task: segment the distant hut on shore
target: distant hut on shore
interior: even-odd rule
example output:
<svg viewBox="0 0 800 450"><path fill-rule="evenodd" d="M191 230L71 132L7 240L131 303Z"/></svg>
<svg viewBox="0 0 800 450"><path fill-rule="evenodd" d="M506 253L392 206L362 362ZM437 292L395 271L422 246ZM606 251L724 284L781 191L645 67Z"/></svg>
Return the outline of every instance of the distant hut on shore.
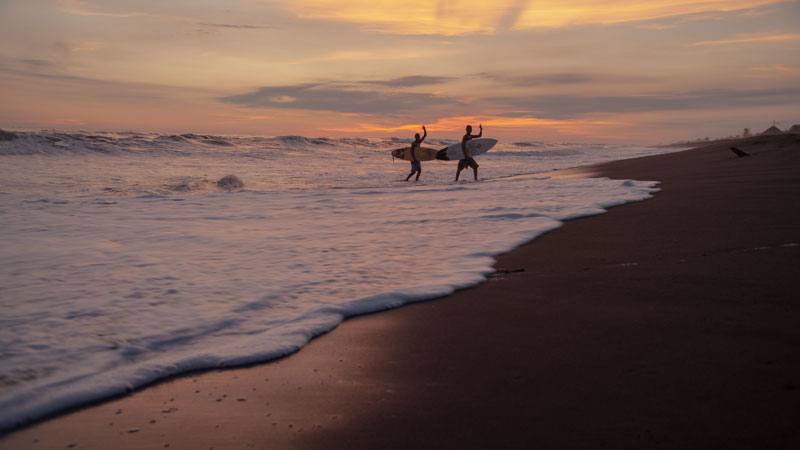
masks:
<svg viewBox="0 0 800 450"><path fill-rule="evenodd" d="M778 128L774 125L759 134L762 135L770 135L783 134L784 132Z"/></svg>

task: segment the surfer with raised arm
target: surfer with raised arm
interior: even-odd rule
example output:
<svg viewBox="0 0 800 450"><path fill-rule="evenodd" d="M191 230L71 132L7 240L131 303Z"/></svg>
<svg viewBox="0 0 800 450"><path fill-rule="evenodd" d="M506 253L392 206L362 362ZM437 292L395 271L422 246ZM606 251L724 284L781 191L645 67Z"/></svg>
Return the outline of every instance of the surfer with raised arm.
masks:
<svg viewBox="0 0 800 450"><path fill-rule="evenodd" d="M467 155L467 151L466 147L468 141L474 138L480 138L482 135L482 125L479 125L480 131L478 135L472 135L472 125L466 125L466 134L462 137L461 146L464 158L459 160L455 181L458 181L460 173L463 170L467 167L473 168L475 181L478 179L478 168L479 166L473 158Z"/></svg>
<svg viewBox="0 0 800 450"><path fill-rule="evenodd" d="M423 123L422 128L424 132L423 136L421 138L419 133L415 133L415 139L411 146L410 152L411 156L411 171L405 180L408 181L415 172L417 174L415 180L418 181L421 173L421 162L417 158L415 151L419 149L422 143L427 136L427 132L426 128Z"/></svg>

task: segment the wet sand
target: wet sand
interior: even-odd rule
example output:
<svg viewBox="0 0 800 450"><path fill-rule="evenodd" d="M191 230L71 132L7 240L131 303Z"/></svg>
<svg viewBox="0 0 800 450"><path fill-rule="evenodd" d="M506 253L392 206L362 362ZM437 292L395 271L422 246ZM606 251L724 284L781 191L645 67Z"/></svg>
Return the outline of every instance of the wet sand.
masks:
<svg viewBox="0 0 800 450"><path fill-rule="evenodd" d="M753 156L738 158L723 144L679 153L608 163L590 168L592 175L623 179L660 180L662 190L651 200L612 208L607 214L575 220L498 259L500 272L482 285L440 299L350 320L282 361L245 368L208 372L170 380L121 398L73 412L15 431L0 439L0 449L249 449L589 448L772 449L800 448L800 214L800 135L753 137L736 145ZM586 174L584 170L562 172L559 176Z"/></svg>

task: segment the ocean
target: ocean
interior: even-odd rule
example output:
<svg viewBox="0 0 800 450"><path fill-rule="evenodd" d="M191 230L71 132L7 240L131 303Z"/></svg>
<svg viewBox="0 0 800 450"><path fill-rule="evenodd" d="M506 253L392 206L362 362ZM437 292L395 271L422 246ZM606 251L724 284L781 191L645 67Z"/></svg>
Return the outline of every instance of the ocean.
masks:
<svg viewBox="0 0 800 450"><path fill-rule="evenodd" d="M423 161L420 181L404 182L410 163L392 159L389 150L410 145L411 139L343 139L294 136L260 137L94 132L24 131L0 134L0 330L0 431L65 409L126 392L162 378L194 370L226 367L270 360L295 352L312 338L332 329L349 316L381 311L412 302L434 299L481 282L492 272L493 258L561 225L564 220L603 213L607 207L647 199L656 189L657 181L550 177L552 170L678 150L626 145L525 142L502 142L478 159L481 181L475 182L469 169L455 182L456 161ZM236 176L245 186L229 188L216 183L228 174ZM423 145L440 149L457 141L428 139Z"/></svg>

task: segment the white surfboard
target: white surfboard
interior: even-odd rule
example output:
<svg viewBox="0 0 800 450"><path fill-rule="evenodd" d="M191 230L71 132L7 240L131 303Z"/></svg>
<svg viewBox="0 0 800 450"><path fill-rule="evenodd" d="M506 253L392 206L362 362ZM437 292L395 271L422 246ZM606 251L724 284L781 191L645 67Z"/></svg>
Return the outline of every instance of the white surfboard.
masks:
<svg viewBox="0 0 800 450"><path fill-rule="evenodd" d="M477 138L467 142L466 146L467 156L472 157L482 154L488 151L498 142L496 139L488 138ZM436 155L436 159L441 160L459 160L464 158L460 142L438 151Z"/></svg>

